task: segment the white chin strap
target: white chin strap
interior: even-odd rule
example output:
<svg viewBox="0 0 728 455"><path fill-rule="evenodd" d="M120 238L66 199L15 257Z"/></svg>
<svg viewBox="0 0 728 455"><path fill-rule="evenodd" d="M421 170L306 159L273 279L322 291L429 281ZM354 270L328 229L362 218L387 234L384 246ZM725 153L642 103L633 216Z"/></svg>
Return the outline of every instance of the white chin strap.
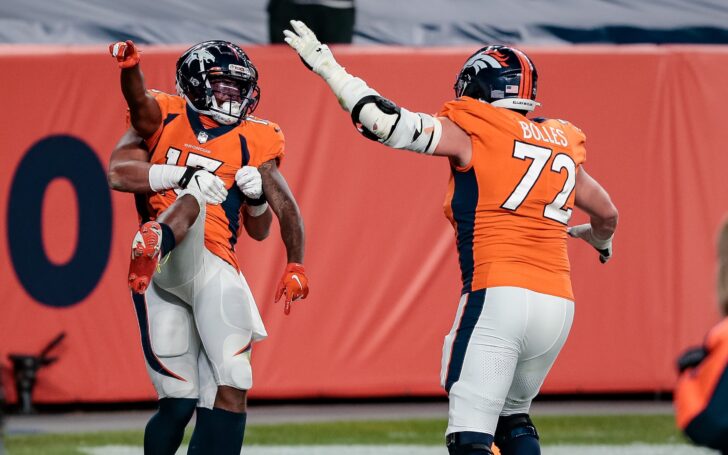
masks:
<svg viewBox="0 0 728 455"><path fill-rule="evenodd" d="M519 98L506 98L493 101L490 104L497 107L501 107L516 110L521 110L530 112L534 111L536 107L542 105L534 100Z"/></svg>
<svg viewBox="0 0 728 455"><path fill-rule="evenodd" d="M224 102L222 107L218 107L216 102L213 98L213 105L214 109L205 110L197 109L185 94L184 98L191 109L199 114L206 115L210 117L217 122L224 125L231 125L241 120L240 115L243 109L242 103L233 103L232 107L230 106L230 102ZM215 110L215 109L226 110L228 113Z"/></svg>

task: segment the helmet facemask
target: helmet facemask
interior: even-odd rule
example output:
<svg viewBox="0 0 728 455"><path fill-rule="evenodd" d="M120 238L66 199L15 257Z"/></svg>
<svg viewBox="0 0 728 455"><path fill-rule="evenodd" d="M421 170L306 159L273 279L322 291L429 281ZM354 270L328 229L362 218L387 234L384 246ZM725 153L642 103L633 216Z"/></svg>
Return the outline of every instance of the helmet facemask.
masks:
<svg viewBox="0 0 728 455"><path fill-rule="evenodd" d="M220 124L229 125L239 122L244 116L256 106L259 95L258 87L241 78L228 75L219 75L211 74L205 78L206 96L206 104L208 115ZM252 109L248 109L251 105Z"/></svg>

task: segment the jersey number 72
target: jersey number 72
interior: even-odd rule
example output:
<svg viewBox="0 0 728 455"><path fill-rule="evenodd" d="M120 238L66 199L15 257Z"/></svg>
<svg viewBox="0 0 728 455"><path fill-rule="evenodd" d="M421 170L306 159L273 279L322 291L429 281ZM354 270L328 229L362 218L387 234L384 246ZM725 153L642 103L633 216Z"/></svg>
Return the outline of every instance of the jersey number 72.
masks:
<svg viewBox="0 0 728 455"><path fill-rule="evenodd" d="M531 163L527 170L516 187L501 207L508 210L515 211L520 207L541 175L543 170L553 153L551 149L519 141L515 141L513 153L513 157L521 160L532 159ZM560 152L554 158L550 171L560 174L562 170L566 169L567 177L562 190L558 192L552 202L545 206L543 216L563 224L567 224L572 214L572 209L564 208L575 186L576 180L576 165L570 156Z"/></svg>

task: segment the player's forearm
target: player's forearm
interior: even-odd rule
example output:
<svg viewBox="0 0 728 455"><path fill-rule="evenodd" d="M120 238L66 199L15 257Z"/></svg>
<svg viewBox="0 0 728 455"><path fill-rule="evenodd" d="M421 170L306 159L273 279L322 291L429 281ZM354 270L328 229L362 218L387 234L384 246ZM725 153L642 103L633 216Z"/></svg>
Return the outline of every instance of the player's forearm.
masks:
<svg viewBox="0 0 728 455"><path fill-rule="evenodd" d="M281 234L287 253L287 259L288 263L297 263L302 264L304 259L304 251L305 237L303 221L297 206L294 202L293 204L288 204L282 209L280 214L278 215L281 227Z"/></svg>
<svg viewBox="0 0 728 455"><path fill-rule="evenodd" d="M149 162L137 160L120 160L111 162L107 176L110 187L114 190L123 192L142 193L158 192L170 189L180 188L180 182L188 169L184 167L171 165L157 164L150 164Z"/></svg>
<svg viewBox="0 0 728 455"><path fill-rule="evenodd" d="M283 181L283 186L274 186L269 183L266 188L266 180L264 177L264 187L266 190L266 196L272 209L279 220L282 239L287 251L287 262L302 264L304 256L305 235L303 221L297 203Z"/></svg>
<svg viewBox="0 0 728 455"><path fill-rule="evenodd" d="M590 217L590 223L592 227L593 234L600 239L607 239L614 235L618 222L618 213L616 209L613 205L613 210L612 214L606 217Z"/></svg>
<svg viewBox="0 0 728 455"><path fill-rule="evenodd" d="M303 264L305 239L303 221L297 204L285 180L278 170L276 160L270 160L257 167L261 175L264 194L272 210L279 220L281 231L281 236L287 251L287 258L289 263Z"/></svg>
<svg viewBox="0 0 728 455"><path fill-rule="evenodd" d="M593 233L598 239L606 239L611 237L615 232L618 222L618 212L608 193L597 183L592 189L591 198L589 205L586 211L589 215Z"/></svg>
<svg viewBox="0 0 728 455"><path fill-rule="evenodd" d="M149 171L152 165L147 162L132 160L111 164L109 170L107 177L110 188L116 191L136 193L148 193L152 191L149 180Z"/></svg>
<svg viewBox="0 0 728 455"><path fill-rule="evenodd" d="M158 128L161 123L161 113L157 104L153 97L147 93L144 82L143 76L139 64L128 68L122 69L120 78L122 93L129 109L131 124L140 135L146 139L150 138Z"/></svg>
<svg viewBox="0 0 728 455"><path fill-rule="evenodd" d="M261 241L268 237L272 220L272 213L270 209L266 209L260 216L252 216L248 213L246 207L246 211L243 216L243 224L249 236L257 241Z"/></svg>
<svg viewBox="0 0 728 455"><path fill-rule="evenodd" d="M600 239L608 239L613 235L616 229L618 221L618 212L609 195L605 189L581 167L576 177L575 198L575 205L589 215L593 234Z"/></svg>
<svg viewBox="0 0 728 455"><path fill-rule="evenodd" d="M136 110L139 110L143 106L146 101L147 95L142 73L138 64L129 68L120 69L120 82L123 95L132 113Z"/></svg>

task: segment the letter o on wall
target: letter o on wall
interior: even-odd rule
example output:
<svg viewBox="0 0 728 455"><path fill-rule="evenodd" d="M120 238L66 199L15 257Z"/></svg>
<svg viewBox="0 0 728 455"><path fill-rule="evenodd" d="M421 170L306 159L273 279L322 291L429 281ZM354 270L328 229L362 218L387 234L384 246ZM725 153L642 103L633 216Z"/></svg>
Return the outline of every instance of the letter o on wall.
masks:
<svg viewBox="0 0 728 455"><path fill-rule="evenodd" d="M69 307L82 301L94 290L107 265L110 251L112 230L112 210L110 193L107 183L105 170L94 151L84 142L71 136L57 135L41 139L28 150L18 166L11 185L7 216L7 231L10 256L18 279L28 293L37 301L50 307ZM47 187L55 178L67 178L73 186L78 200L78 238L76 249L68 262L60 265L51 263L44 250L42 216L43 200Z"/></svg>

